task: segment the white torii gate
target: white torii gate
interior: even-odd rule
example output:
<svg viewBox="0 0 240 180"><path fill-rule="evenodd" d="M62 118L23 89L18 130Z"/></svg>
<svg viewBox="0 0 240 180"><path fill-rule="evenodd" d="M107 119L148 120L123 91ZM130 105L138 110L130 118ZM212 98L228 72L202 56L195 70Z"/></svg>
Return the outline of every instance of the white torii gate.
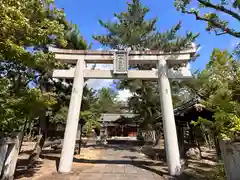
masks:
<svg viewBox="0 0 240 180"><path fill-rule="evenodd" d="M165 144L169 175L178 175L181 168L179 150L175 123L169 79L184 79L192 77L190 71L174 71L167 67L170 65L186 63L194 56L196 50L195 46L191 49L185 51L170 53L165 53L158 51L115 51L71 50L53 48L49 48L49 51L55 53L55 58L61 60L66 63L76 65L75 68L71 68L67 70L54 70L53 73L54 78L74 79L66 126L65 131L62 152L58 171L62 173L67 173L71 171L75 145L78 124L83 92L84 81L88 79L135 79L158 80L159 84L159 89L164 132ZM86 64L114 64L114 70L90 70L86 69ZM128 70L128 66L133 64L155 64L157 68L156 70Z"/></svg>

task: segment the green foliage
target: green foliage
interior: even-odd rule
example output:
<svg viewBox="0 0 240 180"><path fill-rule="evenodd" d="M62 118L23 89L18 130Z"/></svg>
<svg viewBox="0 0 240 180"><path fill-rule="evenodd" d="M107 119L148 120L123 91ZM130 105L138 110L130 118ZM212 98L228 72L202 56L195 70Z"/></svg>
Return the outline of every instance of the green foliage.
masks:
<svg viewBox="0 0 240 180"><path fill-rule="evenodd" d="M128 103L131 111L136 114L139 114L141 119L143 119L142 126L146 126L150 124L154 124L157 116L160 114L160 108L159 95L158 91L157 84L152 82L145 82L141 80L133 80L131 81L123 81L119 83L118 84L118 88L121 89L128 89L133 93L132 98L131 96Z"/></svg>
<svg viewBox="0 0 240 180"><path fill-rule="evenodd" d="M208 0L175 0L174 4L177 10L183 13L190 14L195 16L196 20L204 21L207 23L206 30L210 32L214 32L217 35L228 34L239 39L240 37L240 30L236 27L231 27L230 23L228 22L236 22L239 24L240 20L240 16L239 12L240 8L240 1L238 0L231 1L229 0L220 0L216 1ZM239 48L240 44L239 42L236 48L236 54L239 55ZM196 7L196 3L198 4L198 8L191 8L188 6L192 6Z"/></svg>
<svg viewBox="0 0 240 180"><path fill-rule="evenodd" d="M117 92L112 89L108 87L109 88L103 88L99 90L96 94L97 99L96 103L93 107L95 108L97 112L102 113L116 113L120 112L120 107L121 107L119 103L117 102L116 98L118 94L117 93Z"/></svg>
<svg viewBox="0 0 240 180"><path fill-rule="evenodd" d="M71 49L88 49L87 43L86 42L82 36L81 37L80 31L77 25L73 24L66 23L68 24L66 26L67 30L66 28L65 38L67 42L67 45L65 47L60 44L58 46L62 48Z"/></svg>
<svg viewBox="0 0 240 180"><path fill-rule="evenodd" d="M82 111L80 117L86 122L84 126L84 130L87 134L91 133L92 129L100 129L100 117L102 113L117 113L121 112L121 106L117 100L116 101L117 94L118 96L117 92L112 89L108 87L109 88L103 88L96 91L86 88L89 90L84 93L84 94Z"/></svg>
<svg viewBox="0 0 240 180"><path fill-rule="evenodd" d="M0 59L17 63L32 68L36 69L40 71L45 71L46 68L50 68L54 66L60 66L59 62L52 58L51 54L46 54L41 51L28 52L27 48L34 48L34 50L38 50L43 48L45 46L51 44L58 43L64 46L67 44L64 38L64 25L57 20L64 18L64 14L62 10L55 8L53 1L44 1L32 0L28 1L22 0L2 0L0 7L0 14L1 18L0 23L1 30L0 43Z"/></svg>
<svg viewBox="0 0 240 180"><path fill-rule="evenodd" d="M7 133L13 131L17 131L21 130L26 119L35 119L40 121L40 116L53 121L59 122L66 118L66 107L69 101L67 97L70 93L71 85L67 87L62 83L54 82L51 77L51 72L53 68L58 68L63 67L63 64L53 58L53 54L48 52L48 45L68 48L86 49L86 43L80 35L77 27L67 22L63 10L56 8L53 0L46 0L42 1L36 0L25 1L21 0L2 0L0 6L0 24L1 28L0 37L0 83L1 89L0 124L1 132ZM36 88L29 88L29 83L34 83Z"/></svg>
<svg viewBox="0 0 240 180"><path fill-rule="evenodd" d="M218 163L209 177L207 177L207 180L226 180L226 178L224 168L224 164L222 163Z"/></svg>
<svg viewBox="0 0 240 180"><path fill-rule="evenodd" d="M50 119L49 119L51 123L60 124L65 124L67 119L68 111L68 106L60 106L59 108L54 115L52 115Z"/></svg>
<svg viewBox="0 0 240 180"><path fill-rule="evenodd" d="M226 140L231 140L234 136L240 132L240 95L239 97L240 87L239 83L240 81L240 66L239 61L234 60L230 54L226 51L222 51L215 49L212 54L209 62L204 70L200 73L195 81L197 85L198 92L204 99L202 102L203 105L208 108L214 112L214 122L210 122L207 120L201 118L195 125L197 125L200 123L205 124L205 128L211 128L222 136Z"/></svg>
<svg viewBox="0 0 240 180"><path fill-rule="evenodd" d="M0 131L6 134L6 133L10 133L12 131L21 131L26 118L30 118L29 117L33 118L37 116L39 112L39 108L45 108L51 106L56 103L56 99L52 95L51 93L43 93L38 89L30 89L16 93L13 93L11 87L11 81L7 78L1 78L0 81L1 90L0 91L0 100L1 104L0 109Z"/></svg>
<svg viewBox="0 0 240 180"><path fill-rule="evenodd" d="M95 113L94 113L91 111L82 111L80 115L83 120L85 121L85 124L83 128L83 132L87 133L85 134L90 134L92 131L92 129L100 129L100 118L99 114Z"/></svg>

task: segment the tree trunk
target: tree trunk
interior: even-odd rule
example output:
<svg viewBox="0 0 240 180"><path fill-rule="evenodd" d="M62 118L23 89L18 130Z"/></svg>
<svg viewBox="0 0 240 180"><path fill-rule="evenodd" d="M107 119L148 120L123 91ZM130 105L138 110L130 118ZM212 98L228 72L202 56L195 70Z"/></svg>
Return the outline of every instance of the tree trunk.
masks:
<svg viewBox="0 0 240 180"><path fill-rule="evenodd" d="M22 135L20 141L19 153L20 151L21 153L21 149L24 138L25 133L28 120L28 119L26 116L24 126L22 131Z"/></svg>
<svg viewBox="0 0 240 180"><path fill-rule="evenodd" d="M198 128L196 127L194 127L193 130L193 134L195 138L195 142L197 146L198 150L199 148L200 156L201 160L202 158L202 154L200 140L199 142L199 137L197 131L198 129L202 134L203 130L202 132L201 128L196 129Z"/></svg>
<svg viewBox="0 0 240 180"><path fill-rule="evenodd" d="M156 147L160 147L161 145L161 138L159 137L157 137L155 142L154 145Z"/></svg>
<svg viewBox="0 0 240 180"><path fill-rule="evenodd" d="M123 138L124 134L124 125L121 125L121 135Z"/></svg>
<svg viewBox="0 0 240 180"><path fill-rule="evenodd" d="M45 138L43 134L39 135L38 135L36 144L32 154L31 154L29 158L30 164L31 165L38 160L42 151L43 146L45 141Z"/></svg>
<svg viewBox="0 0 240 180"><path fill-rule="evenodd" d="M219 158L221 156L221 152L219 143L218 138L218 136L216 135L214 135L214 140L216 152Z"/></svg>
<svg viewBox="0 0 240 180"><path fill-rule="evenodd" d="M162 141L164 140L160 137L162 137L162 135L161 131L156 131L155 129L155 139L156 139L154 144L154 148L155 147L161 148L159 147L163 146Z"/></svg>
<svg viewBox="0 0 240 180"><path fill-rule="evenodd" d="M40 112L39 121L40 128L39 133L40 133L37 139L37 141L34 149L32 154L31 154L29 158L30 162L31 163L32 163L38 160L42 151L43 146L47 136L47 120L45 114L45 110L43 110Z"/></svg>
<svg viewBox="0 0 240 180"><path fill-rule="evenodd" d="M82 125L80 125L80 129L79 138L79 144L78 153L80 156L82 142Z"/></svg>
<svg viewBox="0 0 240 180"><path fill-rule="evenodd" d="M32 138L32 134L33 124L32 126L33 123L31 119L28 124L29 131L27 137L28 141L29 140Z"/></svg>
<svg viewBox="0 0 240 180"><path fill-rule="evenodd" d="M210 148L209 141L208 143L207 137L205 132L202 133L203 135L205 143L205 147L206 145L209 149Z"/></svg>
<svg viewBox="0 0 240 180"><path fill-rule="evenodd" d="M194 131L192 126L189 125L189 129L190 127L189 132L189 142L190 144L194 144L194 140L195 141L193 130Z"/></svg>
<svg viewBox="0 0 240 180"><path fill-rule="evenodd" d="M200 154L200 159L202 159L202 152L200 143L198 139L196 139L197 146L199 150Z"/></svg>
<svg viewBox="0 0 240 180"><path fill-rule="evenodd" d="M183 126L179 125L178 128L178 132L177 130L178 134L178 140L180 155L180 157L183 157L185 152L184 151L184 133Z"/></svg>
<svg viewBox="0 0 240 180"><path fill-rule="evenodd" d="M213 134L211 133L208 134L208 135L211 147L212 150L215 146L215 139Z"/></svg>
<svg viewBox="0 0 240 180"><path fill-rule="evenodd" d="M157 131L153 130L152 137L153 142L156 142L156 132Z"/></svg>

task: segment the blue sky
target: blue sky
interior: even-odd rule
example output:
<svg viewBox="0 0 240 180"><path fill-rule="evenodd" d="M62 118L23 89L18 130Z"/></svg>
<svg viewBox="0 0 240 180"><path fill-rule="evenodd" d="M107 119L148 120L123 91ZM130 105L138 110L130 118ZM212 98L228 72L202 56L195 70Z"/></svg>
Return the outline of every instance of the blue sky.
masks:
<svg viewBox="0 0 240 180"><path fill-rule="evenodd" d="M150 8L150 12L147 18L156 17L158 18L157 26L159 31L164 31L168 29L174 25L181 19L183 27L180 34L187 31L191 31L195 33L200 33L200 36L197 41L202 47L200 52L200 56L195 62L191 64L192 70L203 69L208 61L213 48L216 48L232 50L237 41L238 40L228 35L216 36L205 31L205 22L196 21L194 17L189 15L182 14L176 11L173 5L174 1L172 0L142 0L142 3ZM106 21L113 20L113 13L118 13L126 10L126 4L127 0L56 0L57 7L64 8L66 15L68 20L79 26L81 33L88 43L93 43L93 49L97 49L101 47L101 45L92 39L92 35L99 34L97 35L106 33L106 30L99 25L98 20L99 19ZM238 26L232 24L236 27Z"/></svg>

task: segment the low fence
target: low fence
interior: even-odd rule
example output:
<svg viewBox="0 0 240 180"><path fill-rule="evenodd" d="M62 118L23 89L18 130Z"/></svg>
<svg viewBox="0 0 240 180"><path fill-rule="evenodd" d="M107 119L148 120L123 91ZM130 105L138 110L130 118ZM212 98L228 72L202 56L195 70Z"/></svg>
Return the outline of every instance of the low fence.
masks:
<svg viewBox="0 0 240 180"><path fill-rule="evenodd" d="M21 133L16 133L9 137L0 138L0 179L3 180L13 180L17 162L20 147L21 137Z"/></svg>
<svg viewBox="0 0 240 180"><path fill-rule="evenodd" d="M153 143L156 139L156 132L153 130L142 130L142 136L145 141L153 141Z"/></svg>

